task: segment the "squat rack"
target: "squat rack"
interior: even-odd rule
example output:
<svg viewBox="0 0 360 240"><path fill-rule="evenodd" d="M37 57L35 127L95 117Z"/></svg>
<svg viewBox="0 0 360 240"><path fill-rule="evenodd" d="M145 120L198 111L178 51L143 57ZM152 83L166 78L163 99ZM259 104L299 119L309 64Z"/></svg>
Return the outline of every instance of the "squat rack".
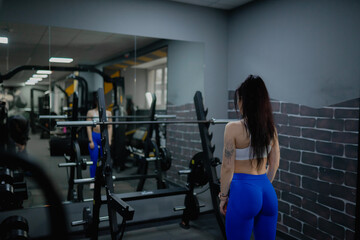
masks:
<svg viewBox="0 0 360 240"><path fill-rule="evenodd" d="M100 125L101 131L101 137L103 154L98 162L98 166L96 170L92 222L90 227L92 239L97 239L97 234L99 227L99 213L101 204L107 203L110 225L110 230L112 239L122 239L127 220L132 220L135 210L124 201L143 199L189 193L188 189L184 188L180 188L176 190L161 189L150 193L146 195L142 195L138 193L118 194L114 194L112 171L112 164L110 156L110 150L108 142L108 138L107 125L112 124L176 124L180 123L185 124L198 124L202 144L203 152L205 156L205 166L209 183L212 203L216 218L225 239L225 228L224 219L221 215L218 207L220 202L217 197L220 187L219 178L218 180L215 167L220 163L213 155L215 147L211 145L212 134L209 134L208 129L210 124L224 124L230 121L225 119L219 120L214 119L206 120L206 116L208 111L204 109L202 96L200 92L196 92L194 99L197 115L197 120L167 121L146 121L124 122L107 122L103 89L99 88L98 92L99 122L91 121L79 121L75 122L71 121L57 123L58 126L87 126ZM123 218L122 224L118 227L116 213L119 213ZM104 185L106 190L106 199L101 197L101 185ZM182 219L188 222L190 220L188 216L184 215L186 212L186 205L185 207Z"/></svg>

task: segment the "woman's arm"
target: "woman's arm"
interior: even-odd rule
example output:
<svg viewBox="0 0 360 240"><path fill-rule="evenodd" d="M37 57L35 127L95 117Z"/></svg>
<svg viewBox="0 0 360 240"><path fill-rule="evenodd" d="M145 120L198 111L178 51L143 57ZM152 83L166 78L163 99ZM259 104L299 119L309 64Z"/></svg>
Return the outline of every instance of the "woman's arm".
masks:
<svg viewBox="0 0 360 240"><path fill-rule="evenodd" d="M268 158L268 165L266 173L269 180L270 180L271 183L275 177L277 170L279 166L280 156L279 144L278 140L278 136L276 131L275 129L275 134L271 151Z"/></svg>
<svg viewBox="0 0 360 240"><path fill-rule="evenodd" d="M224 139L223 158L221 168L221 175L220 180L221 184L220 188L221 192L219 193L220 203L220 209L221 213L225 215L226 213L226 207L228 196L230 185L233 175L234 171L235 151L235 137L233 136L233 132L231 123L226 125L224 135Z"/></svg>
<svg viewBox="0 0 360 240"><path fill-rule="evenodd" d="M88 126L86 127L87 131L88 139L91 145L92 142L93 144L92 133L92 127L90 126ZM89 121L92 121L92 118L90 117L93 117L92 110L89 110L87 113L87 117L89 117L85 120Z"/></svg>
<svg viewBox="0 0 360 240"><path fill-rule="evenodd" d="M112 143L112 135L113 131L112 133L113 128L111 124L109 124L108 127L109 144L110 146ZM112 115L110 111L106 111L107 117L113 116ZM112 121L112 118L110 118L106 119L110 122Z"/></svg>

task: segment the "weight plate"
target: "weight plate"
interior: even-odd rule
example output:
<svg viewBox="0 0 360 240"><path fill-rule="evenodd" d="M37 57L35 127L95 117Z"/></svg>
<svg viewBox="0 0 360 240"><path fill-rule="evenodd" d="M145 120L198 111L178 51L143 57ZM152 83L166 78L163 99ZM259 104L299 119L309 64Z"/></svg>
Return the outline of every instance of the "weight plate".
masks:
<svg viewBox="0 0 360 240"><path fill-rule="evenodd" d="M161 169L164 171L166 171L170 169L172 162L172 157L170 152L164 147L162 147L159 149L159 153L161 162Z"/></svg>
<svg viewBox="0 0 360 240"><path fill-rule="evenodd" d="M199 152L194 155L190 162L189 167L191 170L191 172L188 177L189 179L189 181L194 181L194 185L197 186L202 186L208 183L208 178L206 170L204 165L205 159L204 153L203 152Z"/></svg>

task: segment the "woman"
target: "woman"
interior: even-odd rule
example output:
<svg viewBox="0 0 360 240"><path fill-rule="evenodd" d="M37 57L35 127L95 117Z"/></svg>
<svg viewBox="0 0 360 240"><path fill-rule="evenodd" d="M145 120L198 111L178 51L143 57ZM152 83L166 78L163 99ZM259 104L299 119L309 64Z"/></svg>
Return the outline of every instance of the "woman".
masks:
<svg viewBox="0 0 360 240"><path fill-rule="evenodd" d="M89 143L88 147L90 155L91 160L93 163L90 167L90 177L94 179L96 171L98 156L99 158L99 147L97 146L100 146L100 153L102 152L101 137L101 133L100 125L96 125L95 127L88 126L87 128L87 132ZM88 111L87 114L87 120L89 121L96 120L94 121L99 121L99 114L98 105L96 97L94 97L94 104L95 108ZM112 125L108 125L108 127L109 146L111 145L112 135ZM110 111L106 111L106 116L111 117L111 113ZM90 183L90 189L94 189L94 183ZM112 121L111 118L108 119L108 121Z"/></svg>
<svg viewBox="0 0 360 240"><path fill-rule="evenodd" d="M265 85L262 79L257 76L250 75L235 92L234 102L235 108L239 108L240 114L244 117L240 121L228 123L225 128L223 159L221 169L221 192L219 193L221 214L226 215L226 234L228 240L239 239L250 239L253 230L255 239L275 239L276 231L278 208L277 196L271 183L274 178L279 165L280 154L277 133L274 124L269 96Z"/></svg>

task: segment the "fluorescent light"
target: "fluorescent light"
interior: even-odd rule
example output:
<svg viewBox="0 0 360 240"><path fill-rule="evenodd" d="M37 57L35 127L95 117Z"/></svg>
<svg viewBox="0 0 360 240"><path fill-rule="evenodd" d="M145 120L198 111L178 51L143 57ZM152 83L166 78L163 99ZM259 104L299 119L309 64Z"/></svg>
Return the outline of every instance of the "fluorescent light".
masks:
<svg viewBox="0 0 360 240"><path fill-rule="evenodd" d="M43 79L41 78L35 78L31 77L33 78L29 78L29 80L27 80L25 84L28 85L34 85Z"/></svg>
<svg viewBox="0 0 360 240"><path fill-rule="evenodd" d="M0 37L0 43L4 44L8 44L8 38L6 37Z"/></svg>
<svg viewBox="0 0 360 240"><path fill-rule="evenodd" d="M39 81L44 80L42 78L34 77L30 77L29 80L35 81Z"/></svg>
<svg viewBox="0 0 360 240"><path fill-rule="evenodd" d="M55 57L51 57L49 60L49 62L62 63L69 63L73 62L73 59L71 58L65 58Z"/></svg>
<svg viewBox="0 0 360 240"><path fill-rule="evenodd" d="M37 81L35 81L29 80L25 83L34 83L35 84L39 82Z"/></svg>
<svg viewBox="0 0 360 240"><path fill-rule="evenodd" d="M40 74L52 74L52 71L46 70L39 70L35 73Z"/></svg>
<svg viewBox="0 0 360 240"><path fill-rule="evenodd" d="M48 77L48 75L40 74L39 74L33 74L33 76L31 77L38 78L43 78L41 79L46 78Z"/></svg>

